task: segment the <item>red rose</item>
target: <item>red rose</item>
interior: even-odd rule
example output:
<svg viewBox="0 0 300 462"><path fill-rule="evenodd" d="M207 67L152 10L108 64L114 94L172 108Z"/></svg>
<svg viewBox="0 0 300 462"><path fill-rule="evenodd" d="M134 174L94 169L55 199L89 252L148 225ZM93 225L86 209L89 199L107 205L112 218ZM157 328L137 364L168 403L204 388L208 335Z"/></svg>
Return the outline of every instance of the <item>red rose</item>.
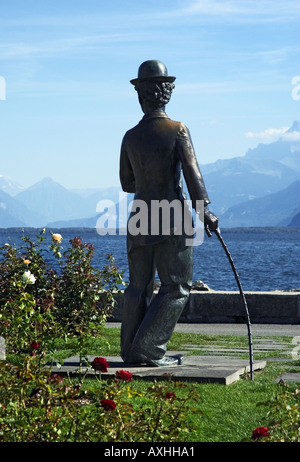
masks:
<svg viewBox="0 0 300 462"><path fill-rule="evenodd" d="M177 397L176 396L174 392L166 392L165 397L166 398L172 400L173 400Z"/></svg>
<svg viewBox="0 0 300 462"><path fill-rule="evenodd" d="M101 406L107 411L113 411L116 407L116 405L114 401L109 399L102 399L100 402Z"/></svg>
<svg viewBox="0 0 300 462"><path fill-rule="evenodd" d="M132 374L128 371L121 370L116 372L116 377L118 380L131 381L133 377Z"/></svg>
<svg viewBox="0 0 300 462"><path fill-rule="evenodd" d="M30 343L30 347L34 350L38 350L39 348L39 344L36 342L34 341Z"/></svg>
<svg viewBox="0 0 300 462"><path fill-rule="evenodd" d="M269 436L269 431L267 427L265 427L261 426L263 427L258 427L254 430L252 432L252 439L260 439L260 438Z"/></svg>
<svg viewBox="0 0 300 462"><path fill-rule="evenodd" d="M92 361L91 365L94 370L103 372L107 372L107 368L109 367L109 363L107 362L105 358L101 357L97 357Z"/></svg>
<svg viewBox="0 0 300 462"><path fill-rule="evenodd" d="M52 375L48 377L47 381L54 384L55 383L59 383L64 381L64 380L59 374L55 373L54 374L50 374Z"/></svg>

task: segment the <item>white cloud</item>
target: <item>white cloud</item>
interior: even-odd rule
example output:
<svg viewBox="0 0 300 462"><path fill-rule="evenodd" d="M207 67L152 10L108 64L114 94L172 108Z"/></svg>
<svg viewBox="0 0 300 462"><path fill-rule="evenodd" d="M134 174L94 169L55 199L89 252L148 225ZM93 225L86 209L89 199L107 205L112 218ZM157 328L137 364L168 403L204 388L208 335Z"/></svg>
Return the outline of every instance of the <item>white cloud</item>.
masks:
<svg viewBox="0 0 300 462"><path fill-rule="evenodd" d="M293 132L284 133L281 138L285 141L300 141L300 132L298 131L291 131Z"/></svg>
<svg viewBox="0 0 300 462"><path fill-rule="evenodd" d="M232 20L235 17L243 18L247 21L260 20L272 20L281 21L287 18L290 20L292 17L300 13L300 6L298 0L278 0L275 2L272 0L262 0L258 1L252 0L194 0L182 10L187 14L200 14L210 16L231 16Z"/></svg>
<svg viewBox="0 0 300 462"><path fill-rule="evenodd" d="M273 141L279 138L284 141L293 141L295 142L300 141L300 131L295 130L290 132L289 127L284 127L280 128L270 128L263 130L259 132L251 132L251 131L244 133L247 138L264 140L267 141Z"/></svg>
<svg viewBox="0 0 300 462"><path fill-rule="evenodd" d="M125 42L135 42L137 39L137 35L133 32L123 33L112 33L92 35L66 37L51 40L41 41L37 44L32 45L28 43L14 42L6 44L0 44L0 55L1 59L15 59L35 57L50 57L54 55L61 55L65 53L76 52L86 53L88 50L97 51L106 44L122 44Z"/></svg>
<svg viewBox="0 0 300 462"><path fill-rule="evenodd" d="M238 13L243 13L251 11L251 7L247 6L248 1L238 1L240 2L229 0L220 1L218 0L193 0L191 4L186 8L186 12L195 13L214 15Z"/></svg>
<svg viewBox="0 0 300 462"><path fill-rule="evenodd" d="M260 58L264 61L269 64L277 64L287 60L286 59L290 56L295 55L300 52L300 47L292 45L291 46L281 47L282 48L273 49L265 51L260 51L255 54L255 56Z"/></svg>
<svg viewBox="0 0 300 462"><path fill-rule="evenodd" d="M263 130L259 132L252 132L250 131L245 133L245 136L248 138L266 140L268 141L276 139L283 135L289 128L290 127L283 127L278 129L276 128L270 128Z"/></svg>

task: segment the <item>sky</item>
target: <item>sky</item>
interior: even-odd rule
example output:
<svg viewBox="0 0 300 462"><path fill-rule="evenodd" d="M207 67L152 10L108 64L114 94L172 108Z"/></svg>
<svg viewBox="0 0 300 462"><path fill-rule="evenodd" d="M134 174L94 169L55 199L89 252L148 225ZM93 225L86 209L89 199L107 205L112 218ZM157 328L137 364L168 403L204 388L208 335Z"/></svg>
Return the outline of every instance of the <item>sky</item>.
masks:
<svg viewBox="0 0 300 462"><path fill-rule="evenodd" d="M129 81L137 76L139 64L149 59L158 59L166 64L169 74L176 77L174 93L165 111L171 119L183 122L190 130L199 164L208 164L220 159L242 156L260 143L272 143L300 117L300 0L45 0L0 0L0 174L7 176L24 187L28 187L47 176L69 189L102 188L119 185L119 158L121 142L126 131L136 125L143 116L134 88Z"/></svg>

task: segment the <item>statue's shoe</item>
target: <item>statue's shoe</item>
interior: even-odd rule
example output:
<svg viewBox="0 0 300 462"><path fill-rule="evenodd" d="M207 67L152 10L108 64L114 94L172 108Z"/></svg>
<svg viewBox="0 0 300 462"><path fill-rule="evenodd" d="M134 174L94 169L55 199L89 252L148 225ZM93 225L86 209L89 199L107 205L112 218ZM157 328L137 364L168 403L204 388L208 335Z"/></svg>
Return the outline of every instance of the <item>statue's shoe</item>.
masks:
<svg viewBox="0 0 300 462"><path fill-rule="evenodd" d="M183 355L176 355L172 356L165 356L162 358L158 360L148 359L147 358L146 363L148 366L161 367L172 366L176 366L182 364L184 357Z"/></svg>
<svg viewBox="0 0 300 462"><path fill-rule="evenodd" d="M124 357L123 360L125 364L132 366L137 366L144 365L154 367L160 367L175 366L180 365L182 364L184 360L184 356L180 354L176 355L168 356L163 356L163 358L159 359L151 359L141 354L140 355L134 354L136 355Z"/></svg>

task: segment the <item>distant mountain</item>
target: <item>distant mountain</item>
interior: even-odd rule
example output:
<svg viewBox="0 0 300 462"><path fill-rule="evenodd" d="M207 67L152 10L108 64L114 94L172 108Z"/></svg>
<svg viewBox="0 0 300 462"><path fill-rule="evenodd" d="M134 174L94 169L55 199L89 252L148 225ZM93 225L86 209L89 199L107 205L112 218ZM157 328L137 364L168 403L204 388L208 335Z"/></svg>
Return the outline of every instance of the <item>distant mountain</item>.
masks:
<svg viewBox="0 0 300 462"><path fill-rule="evenodd" d="M259 144L255 149L249 149L244 156L221 160L205 165L200 165L211 201L211 210L219 216L221 226L227 227L244 226L288 226L300 210L299 186L300 174L300 121L295 121L291 127L275 142L267 144ZM7 195L0 197L0 227L21 226L43 227L50 225L60 227L95 227L98 218L118 214L122 191L120 187L79 190L69 190L49 178L45 178L25 190L15 184L8 178L0 174L0 192ZM106 201L112 205L109 211L99 211L97 204L102 204ZM117 220L117 225L125 226L126 211L122 205L122 221ZM128 195L128 203L132 199L132 195Z"/></svg>
<svg viewBox="0 0 300 462"><path fill-rule="evenodd" d="M8 194L12 196L14 196L23 190L25 189L20 185L11 180L12 179L8 177L0 174L0 190L1 190Z"/></svg>
<svg viewBox="0 0 300 462"><path fill-rule="evenodd" d="M87 207L91 212L94 216L97 206L100 201L109 201L116 205L119 203L122 192L121 187L109 187L107 188L90 189L84 190L75 190L78 195L85 198L85 202Z"/></svg>
<svg viewBox="0 0 300 462"><path fill-rule="evenodd" d="M67 189L51 179L52 178L45 178L37 183L15 196L18 201L25 205L33 211L43 216L43 222L38 225L43 226L49 222L63 219L68 220L91 215L95 213L95 209L91 210L88 205L85 199Z"/></svg>
<svg viewBox="0 0 300 462"><path fill-rule="evenodd" d="M14 198L9 195L0 189L0 228L17 227L38 227L42 221L42 217L38 214L33 212Z"/></svg>
<svg viewBox="0 0 300 462"><path fill-rule="evenodd" d="M201 166L201 168L211 201L211 208L217 215L221 215L227 210L234 205L280 191L288 186L293 182L300 179L300 123L296 120L290 129L279 139L275 142L267 144L259 144L255 149L249 149L247 153L243 156L230 159L219 160L214 163ZM250 222L244 226L251 226Z"/></svg>
<svg viewBox="0 0 300 462"><path fill-rule="evenodd" d="M99 200L106 199L112 200L116 203L118 202L119 198L119 194L121 191L121 187L115 186L110 186L112 187L102 188L96 188L76 189L72 189L71 192L73 192L78 195L89 200L94 204L96 205Z"/></svg>
<svg viewBox="0 0 300 462"><path fill-rule="evenodd" d="M94 228L113 228L117 229L126 227L126 225L129 213L128 214L129 205L133 198L133 194L124 194L120 188L115 187L99 191L86 199L97 205L93 208L98 212L90 217L70 220L63 220L52 222L47 225L48 227L63 228L75 227Z"/></svg>
<svg viewBox="0 0 300 462"><path fill-rule="evenodd" d="M265 226L288 226L296 213L300 211L300 180L294 182L286 188L278 192L256 199L244 202L229 208L224 214L220 216L220 227L241 227L250 226L254 227Z"/></svg>
<svg viewBox="0 0 300 462"><path fill-rule="evenodd" d="M95 228L97 222L98 216L93 216L93 217L73 219L69 220L60 220L47 223L47 228Z"/></svg>
<svg viewBox="0 0 300 462"><path fill-rule="evenodd" d="M300 210L292 219L289 224L288 226L295 227L300 227Z"/></svg>
<svg viewBox="0 0 300 462"><path fill-rule="evenodd" d="M0 207L1 214L0 227L21 227L25 226L42 227L50 225L57 227L95 227L100 213L97 214L97 204L102 203L113 204L112 214L118 205L122 192L121 187L115 187L92 189L70 191L50 178L45 178L26 189L20 192L14 197L14 201L7 201L13 197L7 194L5 202ZM8 189L9 181L3 181L0 184L0 192L4 192L1 187ZM22 216L22 220L17 218L21 214L15 210L26 210L26 216Z"/></svg>

